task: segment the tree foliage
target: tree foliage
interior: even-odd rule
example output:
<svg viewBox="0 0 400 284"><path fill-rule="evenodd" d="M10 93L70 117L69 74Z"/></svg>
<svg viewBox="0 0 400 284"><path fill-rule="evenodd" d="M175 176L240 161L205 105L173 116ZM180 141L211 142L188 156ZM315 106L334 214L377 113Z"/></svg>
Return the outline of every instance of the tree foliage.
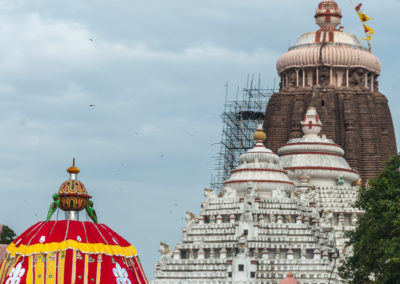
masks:
<svg viewBox="0 0 400 284"><path fill-rule="evenodd" d="M348 244L352 246L354 254L347 258L339 269L342 277L348 280L353 284L359 283L400 284L400 170L400 154L390 160L377 178L369 180L368 185L361 188L358 199L355 206L365 211L365 214L360 217L357 223L355 230L347 233L349 239Z"/></svg>
<svg viewBox="0 0 400 284"><path fill-rule="evenodd" d="M16 234L12 229L5 225L3 225L2 230L2 232L0 236L0 244L9 244L16 238Z"/></svg>

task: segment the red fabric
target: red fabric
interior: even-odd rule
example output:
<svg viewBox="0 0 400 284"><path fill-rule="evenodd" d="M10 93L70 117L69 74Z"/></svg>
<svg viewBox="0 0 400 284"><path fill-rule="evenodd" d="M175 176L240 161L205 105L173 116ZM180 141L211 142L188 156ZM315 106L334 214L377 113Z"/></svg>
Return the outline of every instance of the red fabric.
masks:
<svg viewBox="0 0 400 284"><path fill-rule="evenodd" d="M133 258L129 260L133 263L133 267L136 271L138 278L141 282L142 283L148 283L147 279L145 275L142 267L138 259L139 258Z"/></svg>
<svg viewBox="0 0 400 284"><path fill-rule="evenodd" d="M112 257L106 256L107 255L103 255L102 260L102 265L101 274L100 278L102 283L112 283L116 282L115 279L115 277L112 270L114 265L116 265L112 263Z"/></svg>
<svg viewBox="0 0 400 284"><path fill-rule="evenodd" d="M118 278L130 280L132 284L147 284L148 282L141 266L137 258L126 259L125 257L101 255L101 279L100 283L117 283ZM73 250L68 250L65 252L59 252L59 255L64 254L65 261L63 279L64 277L64 284L74 283L77 284L84 284L85 276L85 254L78 252L75 253L76 258L74 260L74 254ZM87 278L88 283L96 283L97 279L97 268L99 259L97 254L90 254L88 260ZM33 283L27 283L26 280L29 269L29 256L26 256L19 259L13 267L17 267L20 262L21 264L21 268L26 270L21 278L20 284L35 284L35 262L34 264L32 273L33 275ZM44 284L47 279L46 274L46 261L43 268L42 279L39 284ZM58 265L54 277L57 284L59 275L61 271L59 265ZM5 284L10 277L8 274L1 284ZM57 264L59 264L59 258L57 257ZM75 266L75 275L73 275L74 268ZM42 259L38 259L38 261L42 261Z"/></svg>
<svg viewBox="0 0 400 284"><path fill-rule="evenodd" d="M76 269L75 284L84 284L85 268L85 254L82 253L78 251L76 253Z"/></svg>
<svg viewBox="0 0 400 284"><path fill-rule="evenodd" d="M5 282L6 284L8 279L9 281L10 279L11 283L26 283L26 279L28 271L29 264L26 257L26 260L25 257L20 257L16 263L13 268L5 278L4 284ZM13 277L18 277L21 276L20 278L20 282L14 282L12 281Z"/></svg>
<svg viewBox="0 0 400 284"><path fill-rule="evenodd" d="M97 277L97 273L98 255L94 254L90 254L88 266L88 274L87 272L88 278L88 283L96 283Z"/></svg>
<svg viewBox="0 0 400 284"><path fill-rule="evenodd" d="M146 278L144 276L140 271L138 266L134 267L132 259L126 259L122 257L117 257L103 256L103 259L101 273L101 283L125 283L123 282L118 282L117 279L129 279L132 284L144 284L148 283Z"/></svg>
<svg viewBox="0 0 400 284"><path fill-rule="evenodd" d="M41 243L46 244L44 243L61 242L67 240L73 240L78 241L79 238L81 243L93 243L91 244L100 243L110 245L118 245L124 247L129 247L130 245L126 240L104 224L97 224L90 222L72 221L62 220L60 221L40 222L32 226L18 237L14 242L17 247L21 245L32 245Z"/></svg>
<svg viewBox="0 0 400 284"><path fill-rule="evenodd" d="M73 256L73 252L72 250L68 250L65 252L65 256L64 273L64 282L65 284L70 283L72 283L72 274Z"/></svg>
<svg viewBox="0 0 400 284"><path fill-rule="evenodd" d="M87 269L85 271L85 254L79 251L74 254L73 250L69 248L65 251L54 252L57 257L56 276L56 283L58 283L58 274L64 279L64 284L84 284L86 272L88 283L96 284L97 280L97 270L100 258L101 269L100 272L100 283L117 283L117 279L129 279L132 284L147 284L148 282L144 274L141 266L136 257L131 258L127 258L120 256L110 256L103 253L88 255ZM37 244L58 243L68 240L73 240L81 243L98 244L126 247L132 246L128 242L104 224L95 224L91 222L69 221L63 220L61 221L40 222L32 226L17 238L14 242L16 247L23 245L29 246ZM20 259L23 260L23 266L26 271L19 284L25 284L29 266L29 256L25 256ZM35 284L35 264L33 263L32 271L33 275L33 283L27 284ZM46 276L46 267L47 263L44 263L44 271L43 276ZM5 284L8 277L5 277L0 284ZM16 267L20 261L19 261L12 267ZM75 277L72 276L75 270ZM46 284L44 283L36 283L37 284Z"/></svg>

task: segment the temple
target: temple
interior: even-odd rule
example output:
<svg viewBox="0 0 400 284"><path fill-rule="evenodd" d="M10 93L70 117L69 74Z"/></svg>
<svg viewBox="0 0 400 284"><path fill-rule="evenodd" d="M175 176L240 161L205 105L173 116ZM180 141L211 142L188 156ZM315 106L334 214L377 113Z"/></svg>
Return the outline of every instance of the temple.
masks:
<svg viewBox="0 0 400 284"><path fill-rule="evenodd" d="M119 235L107 226L97 222L97 216L91 198L82 182L77 179L78 169L74 165L67 170L71 177L60 185L58 193L54 194L46 220L33 225L13 241L7 248L5 258L0 269L0 284L17 284L84 283L98 284L103 283L142 284L148 283L140 262L135 248ZM50 220L58 208L65 212L65 220ZM82 210L86 210L88 218L92 221L79 221L79 217Z"/></svg>
<svg viewBox="0 0 400 284"><path fill-rule="evenodd" d="M393 124L386 97L379 91L378 80L381 70L381 64L378 58L360 44L355 35L345 32L344 28L340 26L342 17L341 11L336 2L332 1L322 1L318 6L315 16L316 22L319 27L317 31L303 34L289 50L277 60L277 70L281 79L279 92L274 94L269 101L266 111L264 126L269 137L266 146L275 151L284 145L288 139L299 138L302 134L300 122L308 107L315 107L324 123L323 134L332 139L344 149L346 159L352 168L359 172L364 183L369 178L373 178L383 167L383 162L397 153Z"/></svg>
<svg viewBox="0 0 400 284"><path fill-rule="evenodd" d="M357 196L360 177L346 162L343 149L331 140L319 134L323 129L322 123L315 108L309 107L301 122L303 137L290 140L278 150L278 156L264 146L267 138L261 124L254 135L255 146L240 157L239 166L231 172L230 178L226 180L220 195L209 189L205 189L205 200L201 205L200 214L187 213L187 224L182 231L182 239L173 249L163 242L160 246L161 258L156 267L154 284L191 283L276 283L287 283L344 283L338 275L337 268L341 260L346 254L351 253L351 248L345 247L343 232L352 229L361 211L351 208Z"/></svg>
<svg viewBox="0 0 400 284"><path fill-rule="evenodd" d="M382 169L384 162L397 152L392 120L386 97L378 90L378 79L381 69L381 64L377 57L363 47L354 35L345 32L341 24L342 12L334 0L320 2L314 16L320 30L302 35L290 50L278 59L277 69L281 78L280 91L272 96L267 106L264 126L259 126L254 136L255 146L240 157L238 165L224 182L219 193L205 188L205 199L198 214L187 212L187 225L183 228L181 239L174 248L164 243L160 244L161 257L156 266L154 284L191 283L303 283L346 283L339 276L337 269L344 258L352 253L352 248L346 246L345 232L353 229L362 211L353 207L360 186Z"/></svg>

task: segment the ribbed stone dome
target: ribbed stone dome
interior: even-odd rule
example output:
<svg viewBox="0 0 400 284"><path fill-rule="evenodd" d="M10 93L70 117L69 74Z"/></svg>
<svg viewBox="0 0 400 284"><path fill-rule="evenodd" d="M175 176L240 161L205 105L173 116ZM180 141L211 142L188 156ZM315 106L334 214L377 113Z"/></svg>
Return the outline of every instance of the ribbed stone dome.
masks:
<svg viewBox="0 0 400 284"><path fill-rule="evenodd" d="M310 67L318 65L321 61L324 65L345 68L349 66L364 68L379 75L381 71L381 64L379 60L376 56L364 49L354 36L345 32L335 31L333 33L335 38L342 39L340 43L337 39L333 43L328 43L321 49L321 43L318 43L314 40L318 33L310 33L303 35L293 47L279 58L277 62L277 70L279 74L286 70L292 68Z"/></svg>
<svg viewBox="0 0 400 284"><path fill-rule="evenodd" d="M323 65L333 67L346 68L350 66L364 68L376 74L380 74L381 68L381 64L378 58L363 47L355 35L343 31L343 27L337 28L341 21L342 15L340 9L335 1L322 1L317 8L315 18L317 23L320 27L319 31L303 34L289 50L289 51L280 57L277 62L277 70L279 74L288 69L295 68L305 68L319 65Z"/></svg>

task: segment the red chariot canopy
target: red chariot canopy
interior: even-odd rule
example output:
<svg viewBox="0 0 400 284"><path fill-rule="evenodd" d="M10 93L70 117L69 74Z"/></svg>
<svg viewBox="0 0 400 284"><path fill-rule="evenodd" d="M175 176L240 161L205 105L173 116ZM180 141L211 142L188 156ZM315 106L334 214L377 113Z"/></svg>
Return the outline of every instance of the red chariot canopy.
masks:
<svg viewBox="0 0 400 284"><path fill-rule="evenodd" d="M41 222L34 225L24 232L8 247L6 257L0 269L0 284L18 283L41 284L68 284L73 283L80 284L121 283L125 284L148 283L137 255L136 249L120 236L104 224L99 224L70 220L63 220L59 221Z"/></svg>

